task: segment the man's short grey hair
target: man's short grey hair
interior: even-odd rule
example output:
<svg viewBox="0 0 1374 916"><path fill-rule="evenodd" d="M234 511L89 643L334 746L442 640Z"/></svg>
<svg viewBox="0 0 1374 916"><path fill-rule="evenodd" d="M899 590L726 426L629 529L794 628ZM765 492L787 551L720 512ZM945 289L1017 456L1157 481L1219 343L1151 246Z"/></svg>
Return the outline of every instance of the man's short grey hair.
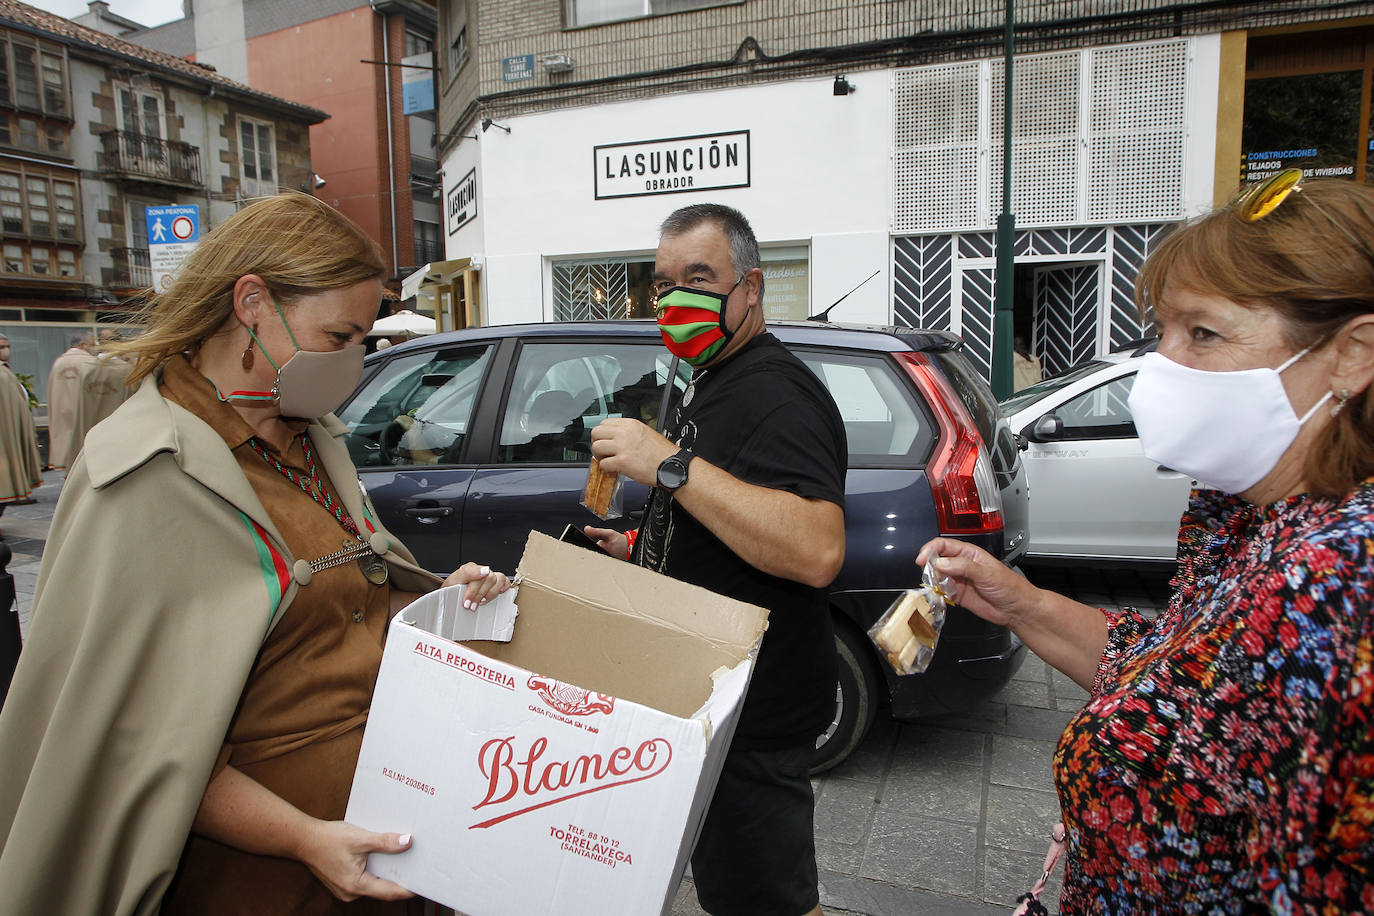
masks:
<svg viewBox="0 0 1374 916"><path fill-rule="evenodd" d="M703 223L711 223L719 227L726 236L731 255L732 266L738 278L753 269L761 267L761 260L756 236L744 215L734 208L725 205L707 203L689 205L676 210L665 219L660 228L660 237L680 235L693 230ZM759 291L761 301L763 293L763 281L761 277Z"/></svg>
<svg viewBox="0 0 1374 916"><path fill-rule="evenodd" d="M80 347L88 345L93 341L90 332L84 332L70 335L68 339L69 348L74 347Z"/></svg>

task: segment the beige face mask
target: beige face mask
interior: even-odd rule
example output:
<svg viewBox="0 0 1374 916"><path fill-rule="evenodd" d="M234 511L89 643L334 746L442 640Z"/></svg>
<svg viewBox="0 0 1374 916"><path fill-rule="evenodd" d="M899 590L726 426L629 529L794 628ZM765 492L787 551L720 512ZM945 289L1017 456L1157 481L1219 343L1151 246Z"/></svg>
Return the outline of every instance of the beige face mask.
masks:
<svg viewBox="0 0 1374 916"><path fill-rule="evenodd" d="M362 375L365 348L362 344L348 346L338 351L306 351L300 347L274 297L272 302L298 351L283 365L277 366L252 329L248 328L250 334L278 374L271 392L236 391L228 397L232 399L263 402L276 401L283 416L313 419L332 412L354 391Z"/></svg>

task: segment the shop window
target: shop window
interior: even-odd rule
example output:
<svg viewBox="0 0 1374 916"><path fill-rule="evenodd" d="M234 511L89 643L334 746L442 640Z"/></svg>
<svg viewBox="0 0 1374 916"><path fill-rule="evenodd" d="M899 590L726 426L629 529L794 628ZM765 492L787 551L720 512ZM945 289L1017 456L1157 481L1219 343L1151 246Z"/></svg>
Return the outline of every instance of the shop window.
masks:
<svg viewBox="0 0 1374 916"><path fill-rule="evenodd" d="M1374 133L1362 138L1363 101L1374 75L1374 28L1348 28L1254 37L1247 44L1240 181L1259 181L1284 168L1299 167L1310 177L1369 180L1368 160Z"/></svg>
<svg viewBox="0 0 1374 916"><path fill-rule="evenodd" d="M565 0L565 21L568 27L577 27L638 18L642 18L730 4L721 0Z"/></svg>
<svg viewBox="0 0 1374 916"><path fill-rule="evenodd" d="M1245 166L1243 181L1262 180L1282 168L1301 167L1315 177L1355 177L1359 155L1358 142L1363 74L1359 70L1250 79L1246 83L1243 120L1242 147Z"/></svg>
<svg viewBox="0 0 1374 916"><path fill-rule="evenodd" d="M652 289L653 258L647 255L640 259L574 260L555 262L552 266L554 321L596 320L655 317ZM811 312L808 250L804 245L761 249L761 264L765 279L763 308L766 319L805 319Z"/></svg>

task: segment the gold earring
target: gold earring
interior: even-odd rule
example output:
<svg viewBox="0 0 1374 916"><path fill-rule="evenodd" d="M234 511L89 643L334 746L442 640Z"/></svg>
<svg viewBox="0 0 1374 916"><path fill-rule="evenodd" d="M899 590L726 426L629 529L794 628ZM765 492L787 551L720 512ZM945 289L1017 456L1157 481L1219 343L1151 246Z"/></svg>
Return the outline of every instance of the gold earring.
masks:
<svg viewBox="0 0 1374 916"><path fill-rule="evenodd" d="M245 371L251 371L254 365L255 357L252 337L244 351L241 359L242 367ZM251 334L255 336L259 325L255 322L251 330Z"/></svg>

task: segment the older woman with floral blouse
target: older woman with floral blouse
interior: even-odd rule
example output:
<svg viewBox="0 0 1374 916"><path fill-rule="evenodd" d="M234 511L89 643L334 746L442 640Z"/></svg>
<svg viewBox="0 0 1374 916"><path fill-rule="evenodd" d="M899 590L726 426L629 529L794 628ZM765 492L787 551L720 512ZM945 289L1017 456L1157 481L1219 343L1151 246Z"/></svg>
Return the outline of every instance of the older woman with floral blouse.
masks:
<svg viewBox="0 0 1374 916"><path fill-rule="evenodd" d="M1038 655L1091 691L1060 739L1053 764L1069 846L1061 913L1344 914L1374 910L1374 512L1374 189L1338 180L1304 185L1292 169L1175 232L1155 251L1142 272L1139 298L1161 337L1157 353L1145 357L1130 399L1145 455L1211 485L1194 492L1182 520L1169 608L1152 621L1130 610L1109 614L1035 587L974 546L940 538L925 545L917 558L950 579L953 599L983 617L1007 623Z"/></svg>

